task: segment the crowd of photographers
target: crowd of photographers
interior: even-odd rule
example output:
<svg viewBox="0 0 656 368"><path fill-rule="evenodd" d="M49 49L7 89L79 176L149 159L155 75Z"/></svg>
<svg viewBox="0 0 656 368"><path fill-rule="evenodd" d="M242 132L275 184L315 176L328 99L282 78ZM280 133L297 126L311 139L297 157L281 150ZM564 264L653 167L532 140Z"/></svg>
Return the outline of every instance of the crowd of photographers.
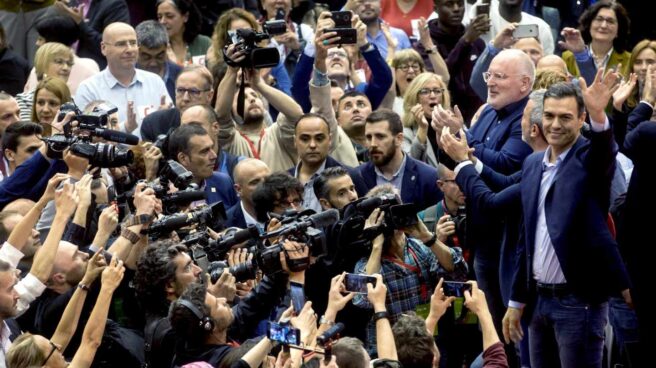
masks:
<svg viewBox="0 0 656 368"><path fill-rule="evenodd" d="M652 207L654 176L648 161L656 136L652 124L656 96L656 43L645 39L628 52L628 12L619 2L603 0L563 7L540 1L398 0L350 0L328 6L305 1L217 2L174 0L135 2L121 0L11 1L0 8L0 367L332 367L597 367L613 363L636 367L647 366L654 322L649 293L651 250L635 247L651 240L647 211ZM146 19L154 8L158 21Z"/></svg>

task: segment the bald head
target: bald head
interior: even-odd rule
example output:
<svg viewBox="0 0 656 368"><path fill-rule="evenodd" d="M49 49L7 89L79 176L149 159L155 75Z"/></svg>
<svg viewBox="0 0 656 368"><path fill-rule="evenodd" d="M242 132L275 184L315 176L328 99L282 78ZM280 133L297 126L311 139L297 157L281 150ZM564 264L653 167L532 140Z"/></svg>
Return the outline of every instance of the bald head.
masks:
<svg viewBox="0 0 656 368"><path fill-rule="evenodd" d="M235 167L233 172L233 176L235 184L235 189L243 202L250 208L254 208L252 200L252 194L259 183L272 173L269 168L264 162L257 159L251 158L246 158L238 163Z"/></svg>
<svg viewBox="0 0 656 368"><path fill-rule="evenodd" d="M487 101L494 109L500 109L510 104L518 101L528 96L531 91L535 78L535 66L529 56L522 51L517 49L508 49L500 52L492 61L488 70L490 76L487 81L488 91L488 97Z"/></svg>
<svg viewBox="0 0 656 368"><path fill-rule="evenodd" d="M35 202L31 200L23 198L19 198L11 202L4 207L3 211L11 211L19 213L21 215L25 216L29 211L35 204Z"/></svg>
<svg viewBox="0 0 656 368"><path fill-rule="evenodd" d="M551 70L560 72L568 74L567 65L561 57L554 55L547 55L540 59L537 65L537 70Z"/></svg>
<svg viewBox="0 0 656 368"><path fill-rule="evenodd" d="M111 72L115 75L134 71L137 60L138 52L138 46L136 33L133 27L128 24L119 22L115 22L107 26L103 33L101 47L101 51L106 58L108 66Z"/></svg>

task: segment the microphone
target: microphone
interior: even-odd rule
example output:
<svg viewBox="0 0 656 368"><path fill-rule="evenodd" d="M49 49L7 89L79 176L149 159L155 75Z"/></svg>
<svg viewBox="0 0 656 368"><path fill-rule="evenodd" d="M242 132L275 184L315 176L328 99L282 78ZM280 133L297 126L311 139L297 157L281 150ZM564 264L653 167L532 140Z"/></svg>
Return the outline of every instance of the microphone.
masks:
<svg viewBox="0 0 656 368"><path fill-rule="evenodd" d="M251 239L257 239L259 235L259 229L254 225L248 225L247 229L241 229L235 232L229 236L222 239L219 239L216 243L216 247L221 254L227 253L228 251L236 245L242 243Z"/></svg>
<svg viewBox="0 0 656 368"><path fill-rule="evenodd" d="M309 220L314 228L323 228L329 225L333 224L339 220L339 211L335 209L331 209L309 216Z"/></svg>
<svg viewBox="0 0 656 368"><path fill-rule="evenodd" d="M322 334L317 337L316 340L319 345L324 346L330 341L335 339L335 338L344 328L345 327L343 323L339 322L334 325L327 330Z"/></svg>
<svg viewBox="0 0 656 368"><path fill-rule="evenodd" d="M178 203L185 203L189 202L189 203L200 200L206 199L207 195L206 195L205 191L197 190L183 190L177 192L171 193L165 196L162 200L163 202Z"/></svg>
<svg viewBox="0 0 656 368"><path fill-rule="evenodd" d="M139 143L139 139L136 135L121 132L113 130L98 128L94 129L94 135L110 141L131 145L136 145Z"/></svg>

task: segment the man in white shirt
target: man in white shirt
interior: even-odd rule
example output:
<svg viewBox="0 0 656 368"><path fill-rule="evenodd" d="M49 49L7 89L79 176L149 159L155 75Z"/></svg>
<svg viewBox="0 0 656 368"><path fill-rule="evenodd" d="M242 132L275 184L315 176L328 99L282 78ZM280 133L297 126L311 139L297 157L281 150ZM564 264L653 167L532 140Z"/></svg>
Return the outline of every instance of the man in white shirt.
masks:
<svg viewBox="0 0 656 368"><path fill-rule="evenodd" d="M121 130L139 136L141 122L147 114L156 110L162 105L171 106L172 102L164 83L158 75L136 68L138 56L138 44L135 30L128 24L118 22L108 25L103 33L103 40L101 44L101 51L106 58L108 66L100 73L86 80L79 85L75 100L76 104L82 109L90 102L96 100L106 100L117 106L121 123Z"/></svg>

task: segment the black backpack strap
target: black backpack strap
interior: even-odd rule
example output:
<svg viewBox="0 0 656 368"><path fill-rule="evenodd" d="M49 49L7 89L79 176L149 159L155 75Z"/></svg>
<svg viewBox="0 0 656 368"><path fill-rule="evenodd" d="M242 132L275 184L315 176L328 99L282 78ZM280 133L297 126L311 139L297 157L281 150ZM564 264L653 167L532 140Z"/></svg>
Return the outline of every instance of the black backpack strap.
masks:
<svg viewBox="0 0 656 368"><path fill-rule="evenodd" d="M148 368L153 367L152 363L153 351L158 351L161 346L161 341L171 328L168 318L164 317L150 322L146 327L144 331L144 347L145 359L142 368Z"/></svg>

